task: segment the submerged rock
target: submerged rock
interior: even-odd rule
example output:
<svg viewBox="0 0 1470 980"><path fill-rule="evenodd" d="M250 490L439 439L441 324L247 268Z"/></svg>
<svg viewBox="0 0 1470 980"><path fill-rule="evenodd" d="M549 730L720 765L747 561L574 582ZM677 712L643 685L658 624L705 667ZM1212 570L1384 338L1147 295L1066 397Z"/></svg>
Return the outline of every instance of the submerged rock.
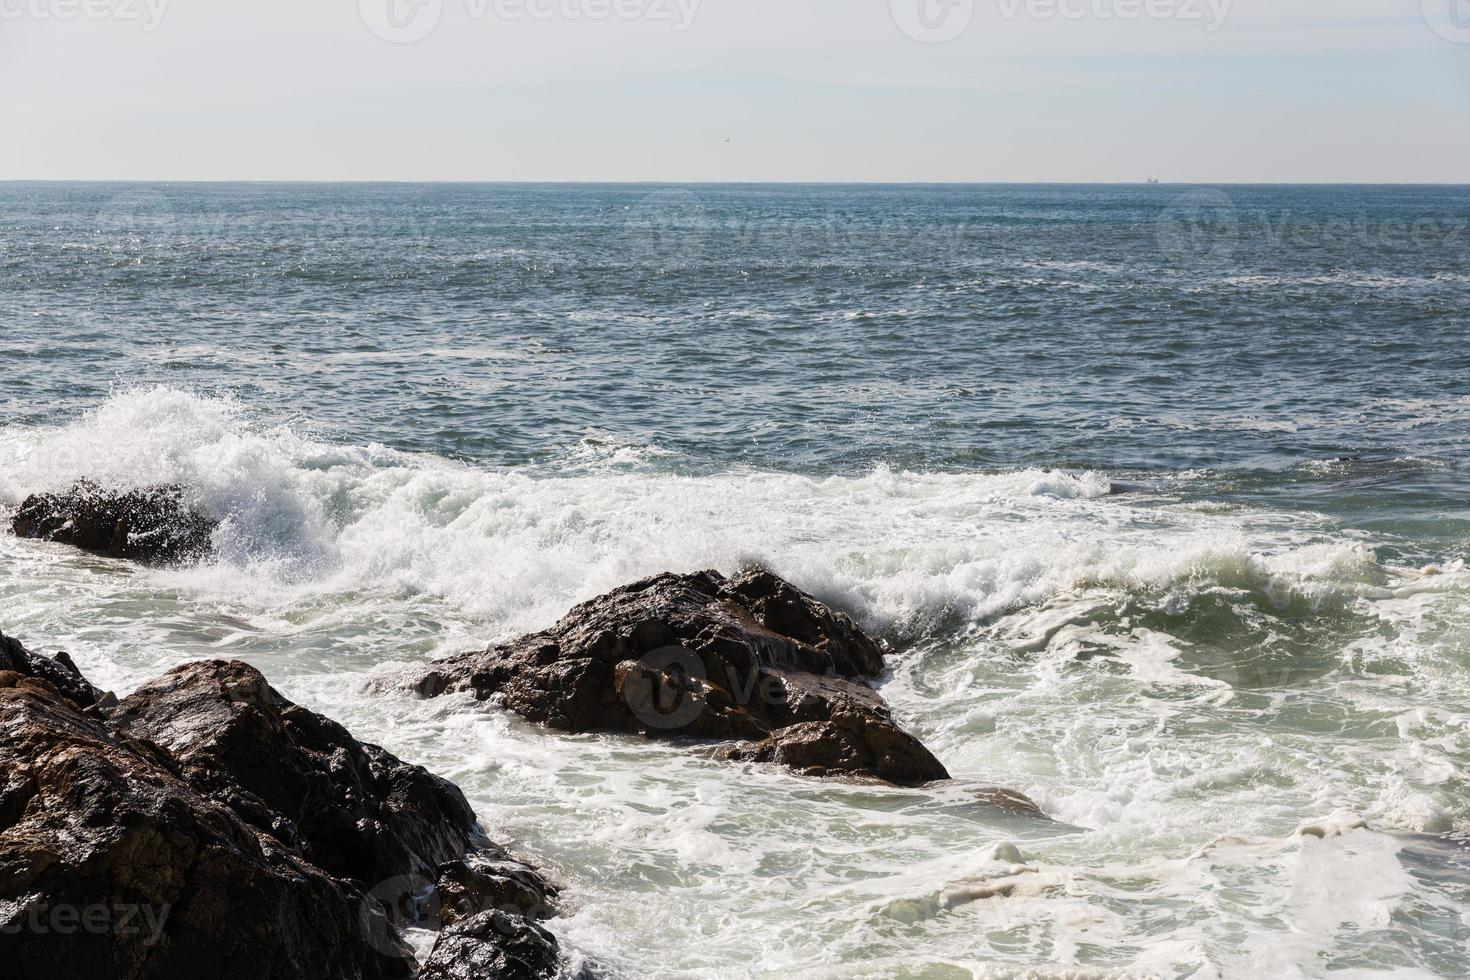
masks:
<svg viewBox="0 0 1470 980"><path fill-rule="evenodd" d="M464 795L451 784L353 737L342 726L286 700L253 668L238 662L205 662L179 667L112 706L69 664L38 657L0 636L0 956L9 976L122 978L312 976L358 978L412 977L416 966L400 929L460 922L492 910L509 930L485 932L435 951L439 970L455 968L455 955L469 957L458 976L476 976L475 964L499 956L526 977L556 977L561 957L555 938L534 923L553 914L556 891L534 870L488 844ZM127 909L134 927L146 910L156 925L124 932L108 924ZM95 916L97 929L83 935L72 928L75 910Z"/></svg>
<svg viewBox="0 0 1470 980"><path fill-rule="evenodd" d="M150 564L175 564L198 560L211 554L215 522L187 506L183 487L163 486L124 490L109 490L89 481L80 481L65 493L32 495L23 502L12 519L12 530L17 536L65 543L95 554Z"/></svg>
<svg viewBox="0 0 1470 980"><path fill-rule="evenodd" d="M664 574L625 587L575 608L553 628L485 651L437 662L416 686L425 697L466 690L483 700L493 697L527 719L570 732L617 731L743 742L726 753L732 759L779 763L809 774L872 777L898 784L914 784L949 778L944 768L920 742L897 725L879 695L862 681L883 671L885 648L846 617L769 572L752 569L730 580L713 571L684 575Z"/></svg>
<svg viewBox="0 0 1470 980"><path fill-rule="evenodd" d="M984 787L972 791L973 799L983 805L1005 811L1049 820L1039 806L1027 796L1016 791L997 787Z"/></svg>

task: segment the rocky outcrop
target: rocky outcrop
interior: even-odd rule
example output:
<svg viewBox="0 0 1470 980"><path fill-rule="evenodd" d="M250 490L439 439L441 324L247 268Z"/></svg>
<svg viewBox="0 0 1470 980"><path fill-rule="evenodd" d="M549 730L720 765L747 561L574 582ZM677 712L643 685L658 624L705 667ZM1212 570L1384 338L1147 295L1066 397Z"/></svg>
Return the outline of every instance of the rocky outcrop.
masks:
<svg viewBox="0 0 1470 980"><path fill-rule="evenodd" d="M89 481L81 481L62 494L35 494L24 500L11 521L12 532L19 537L41 539L71 545L94 554L155 565L185 563L206 557L212 550L212 535L218 524L186 505L184 488L167 486L111 491Z"/></svg>
<svg viewBox="0 0 1470 980"><path fill-rule="evenodd" d="M537 980L558 974L559 966L554 953L554 939L540 927L520 917L497 911L487 911L449 926L440 934L419 975L419 980Z"/></svg>
<svg viewBox="0 0 1470 980"><path fill-rule="evenodd" d="M114 733L45 680L0 672L0 952L6 976L24 980L107 977L116 980L136 978L311 976L371 979L411 976L412 960L399 939L341 883L278 846L277 842L243 823L231 811L199 795L175 771L165 750ZM375 935L363 927L364 920L382 926Z"/></svg>
<svg viewBox="0 0 1470 980"><path fill-rule="evenodd" d="M416 685L425 697L466 690L483 700L493 698L527 719L570 732L612 731L738 742L725 753L735 759L780 763L809 774L871 777L902 785L949 778L943 766L922 744L896 724L884 702L863 680L883 671L885 648L846 617L769 572L752 569L732 579L711 571L687 575L665 574L641 581L579 606L549 630L480 652L435 663Z"/></svg>
<svg viewBox="0 0 1470 980"><path fill-rule="evenodd" d="M100 705L109 706L116 703L112 696L101 692L86 680L67 654L59 653L53 658L47 658L30 653L16 640L0 633L0 672L7 671L28 677L43 679L58 689L62 694L82 708L93 708Z"/></svg>
<svg viewBox="0 0 1470 980"><path fill-rule="evenodd" d="M493 913L503 929L458 938L435 951L436 969L469 971L498 955L527 977L555 977L561 959L556 940L536 922L555 914L555 891L538 873L487 843L462 792L451 784L351 736L344 728L283 698L254 668L236 662L204 662L175 669L117 704L98 694L70 664L41 658L0 636L0 962L18 965L17 977L209 977L324 976L354 978L412 977L416 966L400 930L407 925L432 928ZM91 932L80 932L72 912L96 918Z"/></svg>
<svg viewBox="0 0 1470 980"><path fill-rule="evenodd" d="M449 925L488 911L499 911L535 920L547 918L555 914L558 891L537 872L492 846L483 846L463 860L447 863L438 869L432 901L438 907L429 909L441 925Z"/></svg>
<svg viewBox="0 0 1470 980"><path fill-rule="evenodd" d="M284 699L257 670L238 662L208 661L184 665L147 684L121 702L109 718L113 728L129 736L147 739L167 750L191 785L312 863L338 877L372 885L398 875L431 875L441 864L463 858L477 836L474 813L459 788L372 745L357 742L341 725Z"/></svg>

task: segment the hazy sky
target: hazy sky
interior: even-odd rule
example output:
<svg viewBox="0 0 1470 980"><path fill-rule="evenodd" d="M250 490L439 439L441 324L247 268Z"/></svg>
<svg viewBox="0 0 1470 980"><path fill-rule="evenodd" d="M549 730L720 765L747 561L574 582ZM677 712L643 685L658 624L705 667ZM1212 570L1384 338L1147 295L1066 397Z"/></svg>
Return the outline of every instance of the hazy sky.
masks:
<svg viewBox="0 0 1470 980"><path fill-rule="evenodd" d="M1470 0L0 0L0 178L619 180L1273 180L1470 181Z"/></svg>

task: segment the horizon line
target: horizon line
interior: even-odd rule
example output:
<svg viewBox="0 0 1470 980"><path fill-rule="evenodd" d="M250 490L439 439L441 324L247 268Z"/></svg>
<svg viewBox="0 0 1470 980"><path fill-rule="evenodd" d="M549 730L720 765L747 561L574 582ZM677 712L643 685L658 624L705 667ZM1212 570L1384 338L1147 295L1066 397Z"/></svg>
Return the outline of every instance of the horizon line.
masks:
<svg viewBox="0 0 1470 980"><path fill-rule="evenodd" d="M232 178L80 177L55 178L35 177L0 177L0 184L216 184L375 185L531 185L570 186L583 185L754 186L818 186L931 187L1032 186L1199 186L1404 187L1470 187L1470 179L1440 181L1394 180L1273 179L1253 178L1104 180L1090 179L1040 180L1012 179L972 180L711 180L647 179L485 178Z"/></svg>

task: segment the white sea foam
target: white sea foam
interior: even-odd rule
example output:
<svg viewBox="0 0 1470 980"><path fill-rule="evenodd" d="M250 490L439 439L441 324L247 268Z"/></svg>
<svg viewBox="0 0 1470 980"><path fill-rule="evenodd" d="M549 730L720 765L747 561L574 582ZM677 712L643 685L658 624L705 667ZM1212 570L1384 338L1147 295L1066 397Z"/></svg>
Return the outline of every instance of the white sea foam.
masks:
<svg viewBox="0 0 1470 980"><path fill-rule="evenodd" d="M1147 527L1137 527L1129 505L1107 499L1110 483L1105 474L1023 471L985 475L925 474L878 469L864 476L819 478L751 470L689 477L637 465L658 459L662 452L591 437L576 450L582 468L572 476L481 468L375 447L333 447L282 428L257 430L237 404L166 389L122 393L77 423L54 430L10 429L0 433L0 500L13 504L30 491L62 489L81 476L124 487L174 481L189 487L202 507L225 522L217 540L228 573L217 581L231 592L254 585L266 591L291 586L315 593L360 590L441 597L466 616L510 630L544 625L572 603L651 572L765 563L881 628L911 625L942 614L980 621L1079 587L1202 587L1215 584L1254 589L1281 601L1302 595L1318 599L1381 592L1387 579L1370 555L1354 544L1304 541L1264 553L1242 517L1150 510ZM212 588L208 572L176 575L176 584Z"/></svg>
<svg viewBox="0 0 1470 980"><path fill-rule="evenodd" d="M567 882L572 910L556 927L573 944L634 976L808 976L1103 975L1113 967L1147 975L1318 975L1325 956L1362 967L1355 943L1398 915L1423 916L1430 945L1466 910L1404 875L1395 832L1470 830L1470 804L1457 789L1470 752L1470 687L1464 674L1470 573L1450 555L1432 572L1386 566L1370 545L1312 514L1196 504L1172 489L1113 497L1108 474L1039 471L957 474L886 470L826 478L744 469L690 475L666 452L593 433L558 464L515 470L480 467L373 446L337 446L288 428L260 427L241 404L168 389L126 391L62 428L0 428L0 504L87 477L118 485L181 482L223 523L216 565L150 572L0 537L7 630L47 649L65 645L98 681L124 690L173 663L202 656L240 656L259 664L282 690L464 785L487 824ZM459 698L426 704L363 689L371 672L548 625L572 603L656 570L734 567L758 561L913 644L898 657L884 694L958 778L949 789L894 790L807 781L772 769L718 764L673 745L547 732ZM979 785L1013 786L1083 833L997 814L968 802ZM1340 807L1366 818L1369 829L1317 818ZM1199 624L1224 610L1229 617L1215 634Z"/></svg>

